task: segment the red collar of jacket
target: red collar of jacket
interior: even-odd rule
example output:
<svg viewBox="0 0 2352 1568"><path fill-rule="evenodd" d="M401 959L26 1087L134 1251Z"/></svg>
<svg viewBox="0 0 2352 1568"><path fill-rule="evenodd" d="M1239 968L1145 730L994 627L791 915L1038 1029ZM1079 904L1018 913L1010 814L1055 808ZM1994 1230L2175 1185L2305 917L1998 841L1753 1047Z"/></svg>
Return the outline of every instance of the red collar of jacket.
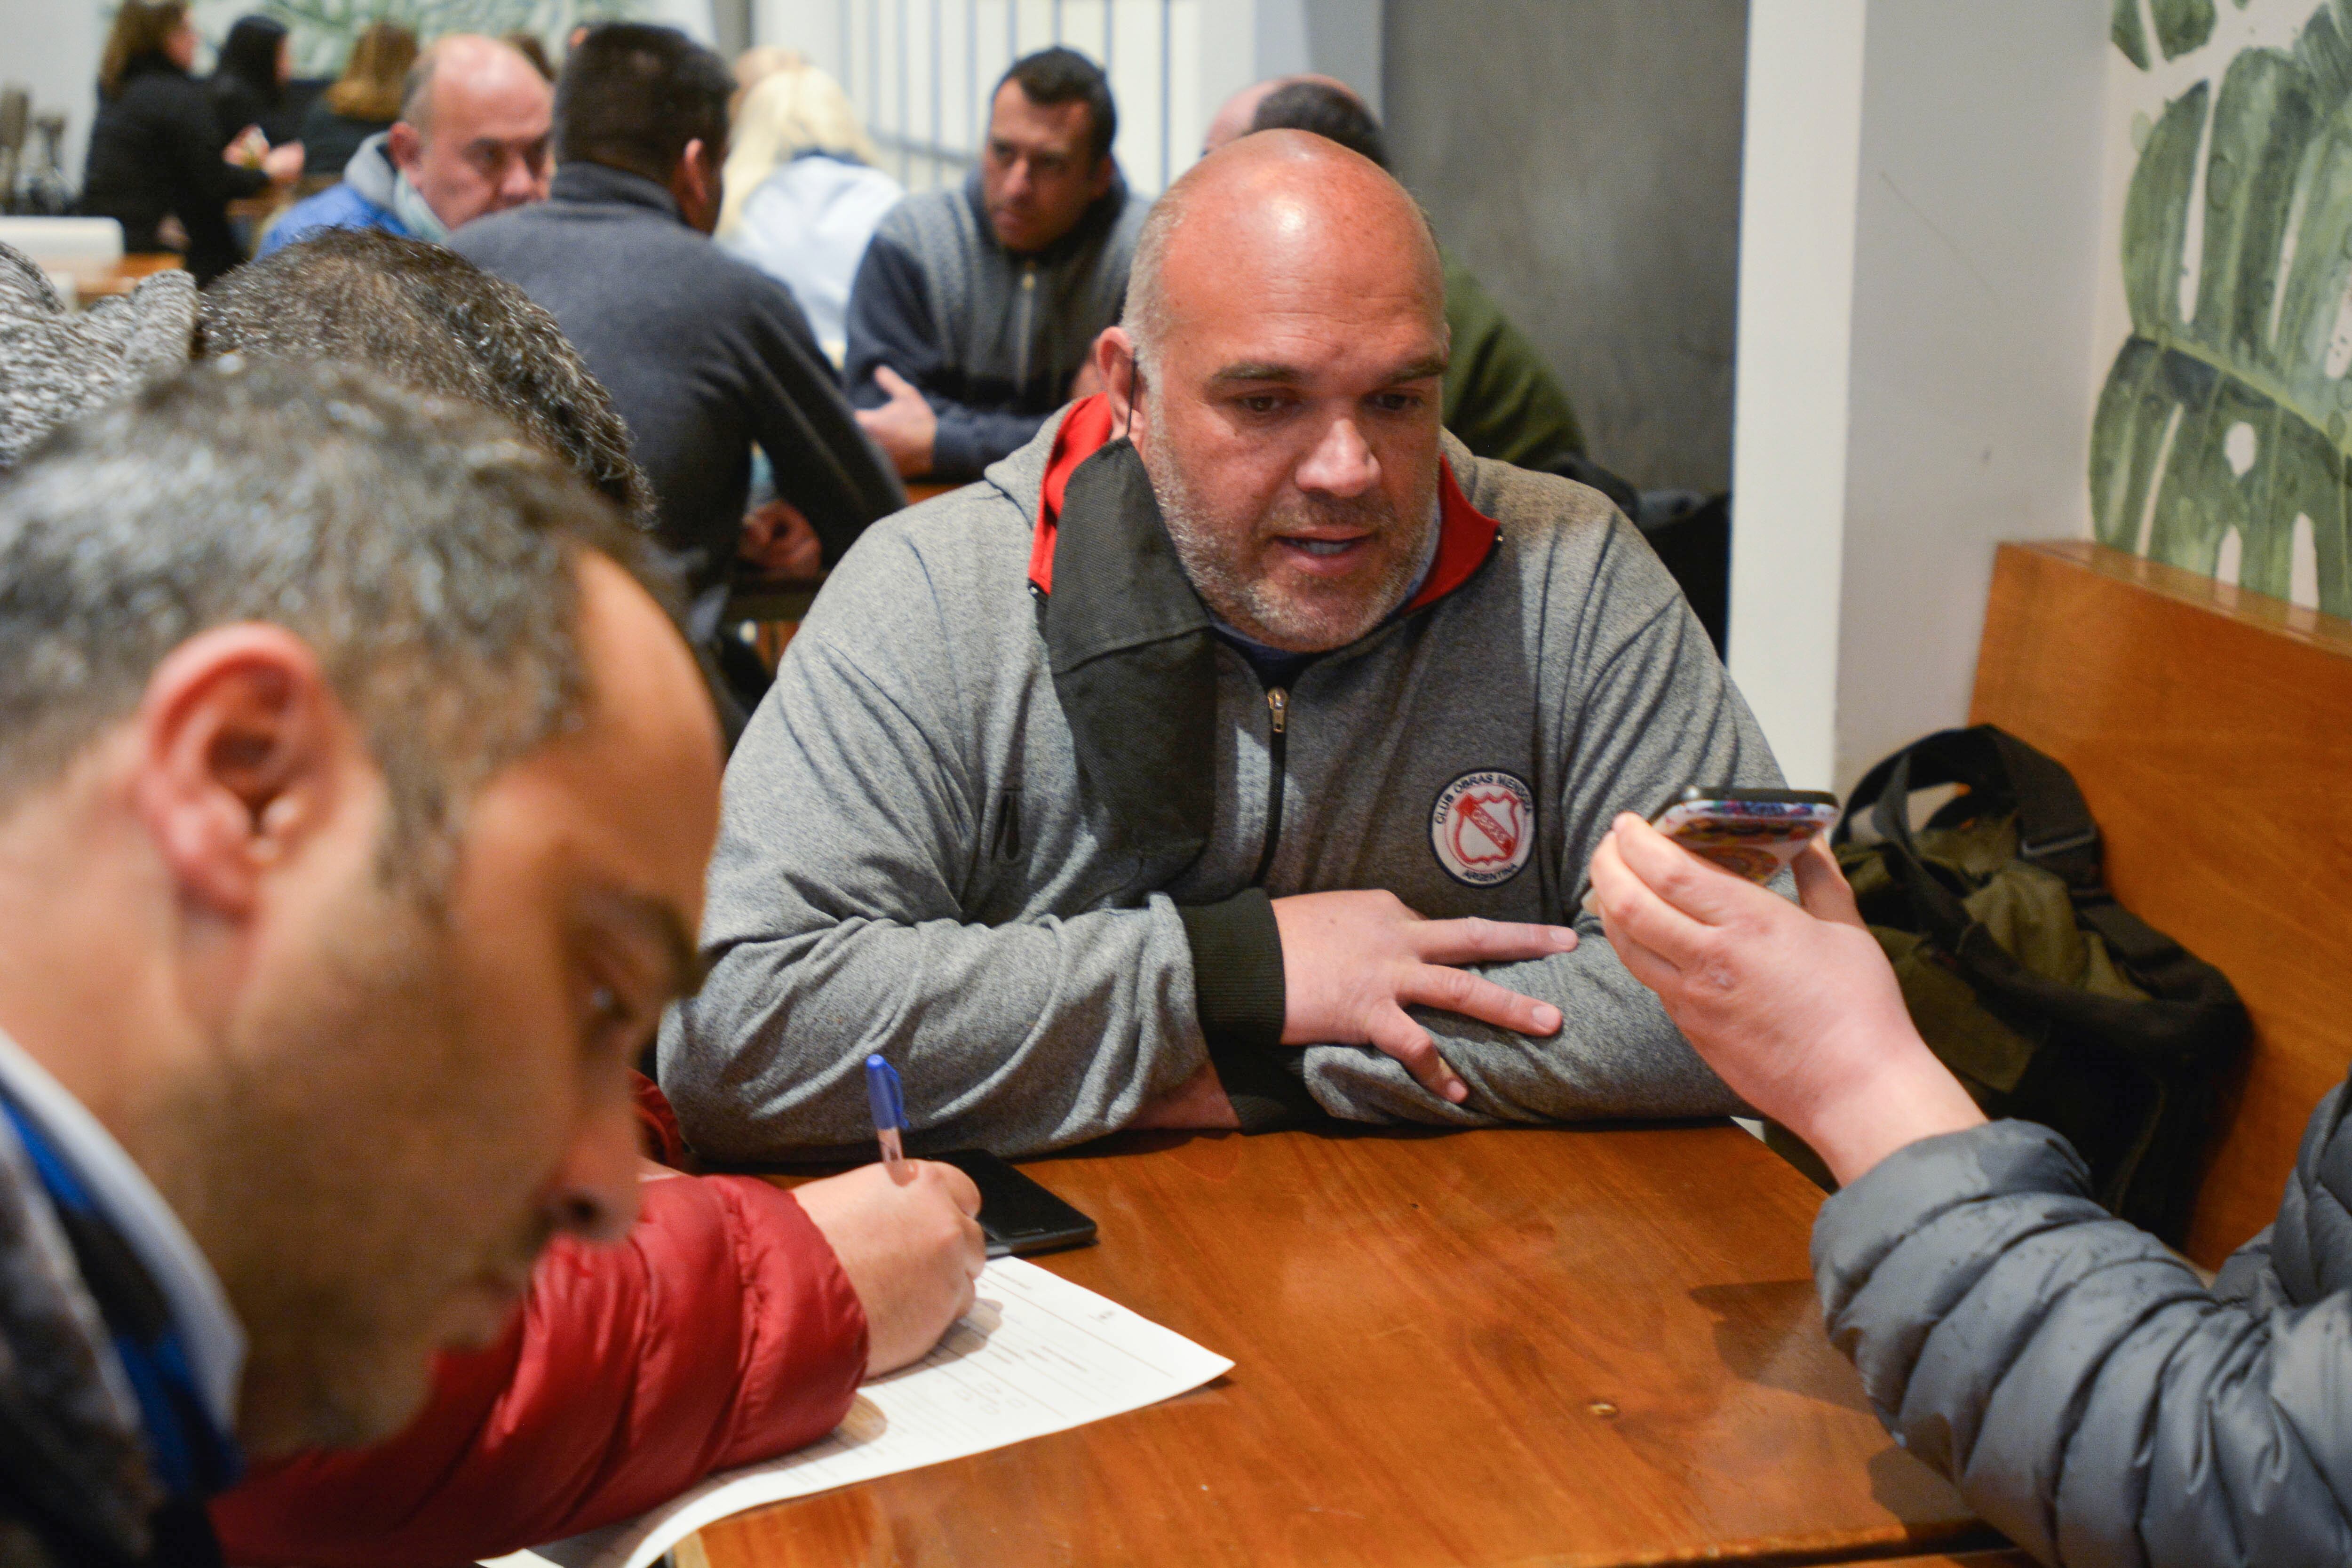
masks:
<svg viewBox="0 0 2352 1568"><path fill-rule="evenodd" d="M1050 595L1059 517L1072 474L1113 437L1113 418L1107 396L1098 393L1077 402L1065 417L1055 437L1044 479L1029 569L1029 581L1038 592ZM1436 554L1423 587L1404 608L1406 614L1423 609L1456 590L1476 572L1495 548L1499 524L1473 507L1459 488L1448 461L1440 457L1440 532Z"/></svg>

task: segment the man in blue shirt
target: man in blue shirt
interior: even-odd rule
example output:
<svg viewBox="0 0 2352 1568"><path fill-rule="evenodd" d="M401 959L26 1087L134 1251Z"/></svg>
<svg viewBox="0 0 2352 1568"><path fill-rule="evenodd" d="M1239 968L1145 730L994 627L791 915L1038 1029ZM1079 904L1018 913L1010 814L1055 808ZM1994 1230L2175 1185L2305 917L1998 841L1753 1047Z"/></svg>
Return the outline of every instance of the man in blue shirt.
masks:
<svg viewBox="0 0 2352 1568"><path fill-rule="evenodd" d="M635 1215L636 1148L628 1073L667 1001L695 984L694 933L717 809L717 727L641 535L562 466L485 412L396 392L358 374L226 361L184 373L38 447L0 497L0 1560L13 1564L217 1563L202 1504L252 1459L388 1436L419 1404L437 1350L485 1343L502 1330L540 1247L558 1231L614 1237Z"/></svg>
<svg viewBox="0 0 2352 1568"><path fill-rule="evenodd" d="M371 227L438 243L476 217L543 199L548 193L552 93L543 76L511 45L479 35L458 34L439 39L421 54L406 82L399 121L362 143L346 166L342 181L293 205L269 230L259 249L265 255L328 227Z"/></svg>

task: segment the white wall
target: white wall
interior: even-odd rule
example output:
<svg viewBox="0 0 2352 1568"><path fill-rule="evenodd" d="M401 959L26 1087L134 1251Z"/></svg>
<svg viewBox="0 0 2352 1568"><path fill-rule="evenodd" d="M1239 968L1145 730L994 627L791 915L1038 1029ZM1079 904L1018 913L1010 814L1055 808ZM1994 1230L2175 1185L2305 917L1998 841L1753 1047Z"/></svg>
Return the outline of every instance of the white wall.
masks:
<svg viewBox="0 0 2352 1568"><path fill-rule="evenodd" d="M1995 546L2001 540L2085 535L2090 531L2086 468L2095 383L2087 378L2099 275L2112 266L2097 244L2108 6L2093 0L1872 0L1866 46L1854 277L1852 412L1844 532L1836 777L1843 784L1920 732L1966 720Z"/></svg>
<svg viewBox="0 0 2352 1568"><path fill-rule="evenodd" d="M1748 0L1391 0L1386 16L1386 141L1396 174L1426 206L1445 245L1540 353L1570 401L1591 457L1639 489L1728 489ZM1509 39L1506 49L1463 49L1464 37Z"/></svg>
<svg viewBox="0 0 2352 1568"><path fill-rule="evenodd" d="M1862 116L1866 0L1755 0L1750 8L1742 191L1732 491L1735 500L1728 663L1794 786L1829 788L1835 780L1840 601L1846 480L1856 196Z"/></svg>
<svg viewBox="0 0 2352 1568"><path fill-rule="evenodd" d="M2242 426L2251 439L2234 505L2213 506L2216 497L2195 480L2194 439L2163 448L2170 458L2155 494L2137 493L2106 535L2110 543L2340 616L2352 611L2343 586L2344 534L2334 516L2318 525L2292 505L2271 511L2266 496L2292 493L2291 473L2312 459L2299 443L2273 446L2296 423L2326 435L2343 400L2343 367L2326 373L2329 321L2339 318L2342 279L2332 266L2310 268L2311 258L2352 254L2352 223L2338 202L2292 195L2277 220L2221 225L2214 256L2206 255L2210 218L2229 209L2208 205L2212 179L2245 155L2216 145L2213 128L2223 114L2225 85L2251 50L2277 51L2304 80L2284 96L2289 110L2270 121L2274 142L2262 156L2295 162L2314 155L2338 131L2332 65L2306 77L2298 39L2316 19L2340 26L2342 14L2318 0L2241 0L2212 12L2209 35L2166 59L2148 0L2130 0L2146 43L2147 66L2137 65L2121 47L2109 48L2103 145L2105 176L2097 319L2091 351L2093 385L2101 388L2134 328L2123 285L2124 206L2138 165L2139 143L2171 102L2201 85L2213 94L2190 184L2176 295L2178 345L2205 356L2256 399L2276 398L2278 425ZM2206 313L2227 301L2206 297L2200 285L2208 262L2250 268L2273 288L2268 328L2249 366L2223 327ZM2283 530L2289 542L2284 560L2267 555ZM2316 114L2295 111L2305 91L2319 102ZM2253 460L2273 452L2286 467L2282 472ZM2321 336L2307 336L2315 305ZM2340 455L2347 447L2339 428L2332 440Z"/></svg>
<svg viewBox="0 0 2352 1568"><path fill-rule="evenodd" d="M2135 136L2172 100L2202 81L2216 89L2236 56L2247 48L2291 49L2319 0L2248 0L2217 9L2214 28L2205 44L2167 61L2156 47L2152 18L2145 14L2147 0L2134 0L2143 9L2143 26L2149 37L2150 68L2143 71L2116 47L2105 49L2105 97L2102 128L2102 202L2097 301L2089 373L2094 388L2103 384L2118 348L2132 331L2120 267L2125 202L2138 157ZM2193 272L2202 256L2193 247L2185 258ZM2193 312L2194 281L2185 294Z"/></svg>
<svg viewBox="0 0 2352 1568"><path fill-rule="evenodd" d="M63 111L69 117L61 161L70 184L79 188L89 127L95 110L95 82L102 30L97 5L89 0L0 0L0 84L21 84L31 91L35 114ZM36 142L27 148L28 155L37 149Z"/></svg>
<svg viewBox="0 0 2352 1568"><path fill-rule="evenodd" d="M1796 783L1843 789L1878 757L1925 732L1965 721L1994 546L2000 540L2087 533L2085 471L2100 244L2102 140L2108 6L2099 0L1755 0L1751 26L1735 470L1731 666Z"/></svg>
<svg viewBox="0 0 2352 1568"><path fill-rule="evenodd" d="M1333 77L1353 88L1379 115L1383 108L1383 0L1258 0L1256 58L1249 80L1311 71Z"/></svg>

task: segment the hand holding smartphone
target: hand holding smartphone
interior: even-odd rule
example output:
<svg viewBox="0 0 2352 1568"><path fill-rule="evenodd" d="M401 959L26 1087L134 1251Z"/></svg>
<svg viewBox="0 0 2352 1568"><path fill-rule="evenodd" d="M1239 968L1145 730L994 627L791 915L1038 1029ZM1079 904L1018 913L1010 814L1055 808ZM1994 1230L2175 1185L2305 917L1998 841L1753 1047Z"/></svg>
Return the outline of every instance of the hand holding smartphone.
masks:
<svg viewBox="0 0 2352 1568"><path fill-rule="evenodd" d="M1840 808L1836 795L1826 792L1737 788L1690 784L1650 818L1652 826L1689 851L1753 882L1763 883L1791 864L1808 843L1836 822ZM1586 913L1598 913L1590 889L1580 905Z"/></svg>

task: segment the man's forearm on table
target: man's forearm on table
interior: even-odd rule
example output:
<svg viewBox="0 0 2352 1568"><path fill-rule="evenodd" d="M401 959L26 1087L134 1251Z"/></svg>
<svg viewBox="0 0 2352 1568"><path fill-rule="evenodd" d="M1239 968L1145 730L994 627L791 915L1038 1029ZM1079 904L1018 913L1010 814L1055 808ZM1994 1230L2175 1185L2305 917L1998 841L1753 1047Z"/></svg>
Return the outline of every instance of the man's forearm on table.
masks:
<svg viewBox="0 0 2352 1568"><path fill-rule="evenodd" d="M853 1144L870 1137L857 1065L868 1052L884 1054L901 1070L912 1124L928 1147L943 1138L1003 1153L1041 1152L1114 1131L1198 1070L1205 1059L1193 1012L1181 926L1164 900L1154 909L1094 911L1064 921L984 927L938 921L901 924L878 918L834 928L814 942L742 943L730 949L663 1047L663 1079L696 1146L732 1158L759 1158L786 1148ZM836 1035L817 1020L857 1020Z"/></svg>
<svg viewBox="0 0 2352 1568"><path fill-rule="evenodd" d="M1589 940L1574 951L1547 959L1479 966L1478 973L1497 984L1559 1007L1564 1023L1557 1035L1542 1037L1521 1035L1425 1007L1411 1010L1471 1092L1464 1105L1449 1105L1415 1084L1396 1062L1368 1048L1309 1047L1303 1071L1308 1090L1328 1113L1348 1119L1463 1125L1735 1114L1747 1109L1687 1045L1651 993L1627 973L1604 942Z"/></svg>

